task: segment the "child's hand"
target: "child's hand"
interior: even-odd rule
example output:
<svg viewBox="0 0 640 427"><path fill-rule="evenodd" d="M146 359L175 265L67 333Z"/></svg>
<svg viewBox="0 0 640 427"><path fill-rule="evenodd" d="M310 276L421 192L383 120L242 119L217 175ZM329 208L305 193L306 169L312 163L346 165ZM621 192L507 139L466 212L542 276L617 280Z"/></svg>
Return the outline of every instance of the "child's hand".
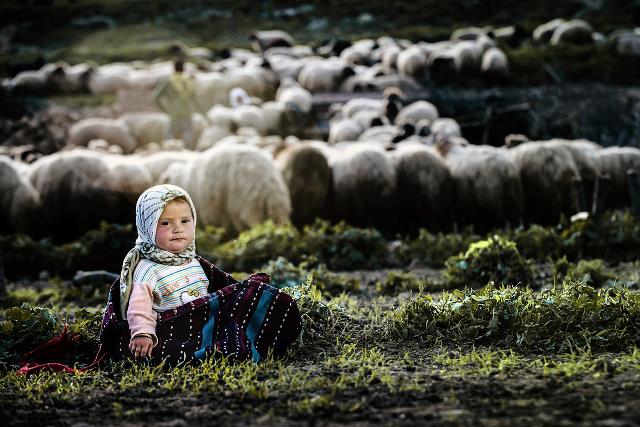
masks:
<svg viewBox="0 0 640 427"><path fill-rule="evenodd" d="M129 348L131 352L136 358L150 356L153 346L153 339L149 337L145 336L137 336L130 341Z"/></svg>

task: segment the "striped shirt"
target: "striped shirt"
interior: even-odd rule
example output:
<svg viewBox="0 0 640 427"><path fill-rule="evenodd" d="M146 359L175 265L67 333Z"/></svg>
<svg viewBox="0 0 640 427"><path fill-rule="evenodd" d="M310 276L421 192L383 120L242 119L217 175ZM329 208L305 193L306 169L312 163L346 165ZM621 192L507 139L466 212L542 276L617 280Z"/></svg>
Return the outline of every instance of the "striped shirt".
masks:
<svg viewBox="0 0 640 427"><path fill-rule="evenodd" d="M207 295L209 282L199 262L194 258L190 263L177 266L165 265L142 258L138 263L133 274L133 286L146 286L151 288L153 297L153 310L157 312L166 311L180 306L201 296Z"/></svg>

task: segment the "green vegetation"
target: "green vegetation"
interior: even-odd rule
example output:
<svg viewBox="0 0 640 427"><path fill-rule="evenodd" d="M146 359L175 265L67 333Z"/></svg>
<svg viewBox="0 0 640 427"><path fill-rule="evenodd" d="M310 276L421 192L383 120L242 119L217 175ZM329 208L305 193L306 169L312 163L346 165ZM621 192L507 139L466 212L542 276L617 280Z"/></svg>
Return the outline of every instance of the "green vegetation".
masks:
<svg viewBox="0 0 640 427"><path fill-rule="evenodd" d="M567 261L565 256L554 263L554 277L559 279L563 277L573 279L595 287L601 287L613 284L616 278L606 267L603 260L599 259L589 260L581 260L576 264L572 264Z"/></svg>
<svg viewBox="0 0 640 427"><path fill-rule="evenodd" d="M81 361L88 362L96 354L98 347L98 334L102 317L102 309L77 308L64 312L56 308L44 308L25 303L20 306L12 307L4 311L0 318L0 367L6 369L16 364L25 353L48 341L62 332L64 325L69 325L67 338L70 345L70 351L52 355L56 362L71 364Z"/></svg>
<svg viewBox="0 0 640 427"><path fill-rule="evenodd" d="M620 56L615 54L613 46L609 44L598 45L575 46L571 45L555 46L540 46L524 45L518 49L506 50L514 82L518 84L544 84L566 82L594 81L603 82L614 82L621 85L637 83L637 77L632 70L640 66L640 60L637 58Z"/></svg>
<svg viewBox="0 0 640 427"><path fill-rule="evenodd" d="M304 282L308 279L312 280L315 286L326 295L338 295L344 292L354 292L360 290L360 283L356 278L343 274L333 272L328 269L325 264L317 264L316 260L305 261L296 266L281 256L276 259L271 261L258 270L270 274L273 284L281 288L286 287L294 287Z"/></svg>
<svg viewBox="0 0 640 427"><path fill-rule="evenodd" d="M578 282L565 282L561 286L536 293L527 288L508 286L496 287L492 283L479 290L466 289L462 291L444 292L438 300L427 294L416 295L388 316L385 322L385 334L392 338L415 339L432 345L438 342L462 344L482 344L513 348L522 351L565 352L578 348L587 348L593 351L618 351L636 345L640 331L640 294L621 288L607 288L598 290Z"/></svg>
<svg viewBox="0 0 640 427"><path fill-rule="evenodd" d="M445 263L445 278L452 287L461 287L465 286L474 287L483 286L489 282L496 282L500 284L518 284L527 285L531 284L533 275L531 265L520 254L515 243L495 235L487 239L472 243L465 252L449 258Z"/></svg>
<svg viewBox="0 0 640 427"><path fill-rule="evenodd" d="M425 280L421 280L412 273L398 272L393 271L388 273L384 279L376 282L375 286L378 293L385 295L393 295L402 292L423 290L429 288L430 288L429 283Z"/></svg>
<svg viewBox="0 0 640 427"><path fill-rule="evenodd" d="M395 267L402 268L412 264L441 268L447 259L467 250L472 243L498 238L497 242L512 241L523 258L539 261L556 260L565 255L570 262L592 257L615 262L637 260L640 256L640 221L627 211L613 211L604 215L597 221L590 219L552 227L534 226L512 230L498 230L485 236L477 235L470 228L459 233L434 234L422 229L415 239L406 238L389 242L378 230L356 228L343 223L333 225L320 220L299 230L291 224L277 225L269 221L241 233L234 239L225 242L225 231L211 226L197 232L196 245L198 252L227 271L250 271L258 269L280 256L294 265L302 266L306 273L323 264L331 271L366 270ZM120 270L122 259L135 242L135 232L131 225L102 224L99 230L91 231L78 240L58 246L47 240L36 241L25 235L12 235L0 236L0 245L4 258L5 272L8 278L35 277L43 270L61 277L70 277L78 270L104 269L116 272ZM307 275L301 272L298 276L289 279L304 281ZM481 286L485 277L479 277Z"/></svg>

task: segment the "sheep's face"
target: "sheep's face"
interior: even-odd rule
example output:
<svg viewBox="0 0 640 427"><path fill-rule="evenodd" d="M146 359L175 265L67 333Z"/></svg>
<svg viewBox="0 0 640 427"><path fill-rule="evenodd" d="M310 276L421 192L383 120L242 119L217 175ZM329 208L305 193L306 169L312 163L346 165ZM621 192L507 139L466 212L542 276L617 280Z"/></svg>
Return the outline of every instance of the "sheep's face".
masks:
<svg viewBox="0 0 640 427"><path fill-rule="evenodd" d="M193 218L189 204L181 200L175 200L168 203L162 213L158 221L156 228L156 246L166 251L174 253L178 253L184 250L193 242L195 233L195 227Z"/></svg>

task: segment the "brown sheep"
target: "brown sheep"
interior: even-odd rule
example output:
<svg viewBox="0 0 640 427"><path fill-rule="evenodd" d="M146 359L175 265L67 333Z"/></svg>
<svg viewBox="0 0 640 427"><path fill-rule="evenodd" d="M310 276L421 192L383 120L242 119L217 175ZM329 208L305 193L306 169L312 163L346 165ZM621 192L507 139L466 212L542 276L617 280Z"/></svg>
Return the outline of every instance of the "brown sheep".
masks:
<svg viewBox="0 0 640 427"><path fill-rule="evenodd" d="M402 233L414 233L425 227L430 230L449 230L453 224L449 216L454 210L455 187L452 176L444 160L436 150L419 143L411 142L399 143L396 149L389 153L396 170L398 202L398 230Z"/></svg>
<svg viewBox="0 0 640 427"><path fill-rule="evenodd" d="M326 157L321 151L306 143L298 143L289 146L277 154L276 161L289 190L292 208L291 219L294 224L299 226L311 223L320 216L328 193L331 180L331 171Z"/></svg>

